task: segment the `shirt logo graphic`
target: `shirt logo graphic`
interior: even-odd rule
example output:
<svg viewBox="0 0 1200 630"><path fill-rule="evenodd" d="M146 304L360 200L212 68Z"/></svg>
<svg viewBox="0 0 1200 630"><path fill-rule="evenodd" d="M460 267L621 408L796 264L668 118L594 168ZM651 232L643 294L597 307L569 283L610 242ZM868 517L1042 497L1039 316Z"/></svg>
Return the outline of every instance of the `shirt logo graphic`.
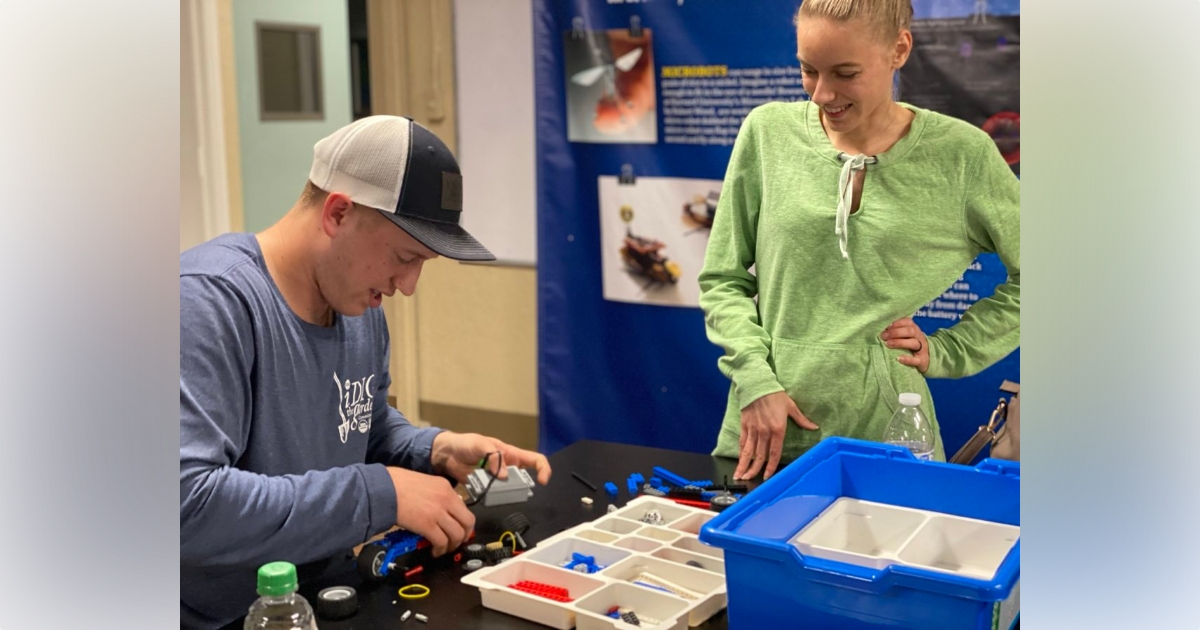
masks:
<svg viewBox="0 0 1200 630"><path fill-rule="evenodd" d="M347 380L342 381L334 371L333 377L339 398L339 414L342 422L337 426L342 443L346 443L351 432L356 430L362 433L366 433L370 430L373 410L373 395L371 387L375 374L356 381Z"/></svg>

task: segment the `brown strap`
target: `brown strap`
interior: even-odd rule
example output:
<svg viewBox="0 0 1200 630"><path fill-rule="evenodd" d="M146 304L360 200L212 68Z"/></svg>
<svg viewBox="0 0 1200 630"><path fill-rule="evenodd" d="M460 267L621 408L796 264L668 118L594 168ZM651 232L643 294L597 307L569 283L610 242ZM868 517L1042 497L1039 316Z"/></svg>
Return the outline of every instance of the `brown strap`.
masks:
<svg viewBox="0 0 1200 630"><path fill-rule="evenodd" d="M985 446L991 442L994 436L987 426L981 426L975 435L970 438L949 461L949 463L969 465L974 461Z"/></svg>

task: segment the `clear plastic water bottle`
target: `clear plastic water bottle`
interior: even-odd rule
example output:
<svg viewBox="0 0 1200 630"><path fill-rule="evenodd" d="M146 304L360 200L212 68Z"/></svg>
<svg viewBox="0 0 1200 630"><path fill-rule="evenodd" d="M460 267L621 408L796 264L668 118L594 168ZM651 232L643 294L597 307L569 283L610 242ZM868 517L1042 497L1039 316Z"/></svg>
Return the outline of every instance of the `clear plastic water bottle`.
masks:
<svg viewBox="0 0 1200 630"><path fill-rule="evenodd" d="M297 593L298 585L295 565L288 562L271 562L260 567L257 574L257 593L261 596L250 608L243 625L243 630L317 630L313 609L305 598Z"/></svg>
<svg viewBox="0 0 1200 630"><path fill-rule="evenodd" d="M928 419L919 409L922 400L920 394L912 393L901 393L899 397L900 406L894 414L886 427L883 439L885 443L907 447L919 460L932 460L935 438L932 426Z"/></svg>

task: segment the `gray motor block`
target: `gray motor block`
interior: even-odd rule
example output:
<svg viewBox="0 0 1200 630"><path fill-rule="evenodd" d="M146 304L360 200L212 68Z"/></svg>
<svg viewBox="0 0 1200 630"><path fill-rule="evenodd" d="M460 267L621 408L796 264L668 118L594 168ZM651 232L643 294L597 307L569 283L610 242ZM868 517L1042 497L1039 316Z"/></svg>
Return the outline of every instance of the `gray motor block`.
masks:
<svg viewBox="0 0 1200 630"><path fill-rule="evenodd" d="M497 478L492 482L490 473L483 469L473 470L468 477L466 486L473 502L483 495L483 506L488 507L523 502L533 495L532 487L536 484L527 471L514 466L507 466L508 478L504 480ZM487 489L490 481L491 487Z"/></svg>

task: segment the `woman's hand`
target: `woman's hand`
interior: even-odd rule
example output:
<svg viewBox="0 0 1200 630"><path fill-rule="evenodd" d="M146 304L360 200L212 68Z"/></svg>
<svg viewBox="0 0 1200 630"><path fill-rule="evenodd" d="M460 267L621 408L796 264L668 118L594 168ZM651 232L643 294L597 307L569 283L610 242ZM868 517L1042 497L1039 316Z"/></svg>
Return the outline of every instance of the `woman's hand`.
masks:
<svg viewBox="0 0 1200 630"><path fill-rule="evenodd" d="M912 356L901 356L896 359L902 364L916 368L923 374L928 370L929 364L928 338L915 323L912 318L902 318L892 323L880 336L889 348L904 349L911 351Z"/></svg>

